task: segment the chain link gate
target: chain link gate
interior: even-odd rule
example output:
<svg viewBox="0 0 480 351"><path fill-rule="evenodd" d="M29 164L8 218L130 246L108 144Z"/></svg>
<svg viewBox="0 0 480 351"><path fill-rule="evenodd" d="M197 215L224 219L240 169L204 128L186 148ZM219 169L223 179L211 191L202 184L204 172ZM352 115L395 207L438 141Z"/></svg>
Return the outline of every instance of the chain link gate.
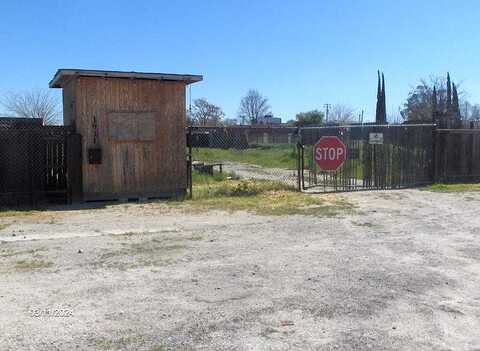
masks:
<svg viewBox="0 0 480 351"><path fill-rule="evenodd" d="M402 125L356 125L340 127L304 127L299 130L299 172L298 187L304 190L310 189L321 192L330 192L351 191L369 189L392 189L419 186L432 183L433 179L434 145L433 141L435 126L432 124ZM327 172L322 170L315 161L313 152L314 146L324 136L336 136L346 145L346 157L343 165L336 170Z"/></svg>

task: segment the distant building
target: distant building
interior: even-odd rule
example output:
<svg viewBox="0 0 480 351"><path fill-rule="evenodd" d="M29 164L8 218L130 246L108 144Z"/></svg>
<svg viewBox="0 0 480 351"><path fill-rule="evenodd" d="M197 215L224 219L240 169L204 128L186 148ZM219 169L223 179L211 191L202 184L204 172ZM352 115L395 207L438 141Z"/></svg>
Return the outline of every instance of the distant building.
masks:
<svg viewBox="0 0 480 351"><path fill-rule="evenodd" d="M282 122L281 118L275 117L271 114L267 114L267 115L258 118L257 123L257 124L266 125L280 125Z"/></svg>

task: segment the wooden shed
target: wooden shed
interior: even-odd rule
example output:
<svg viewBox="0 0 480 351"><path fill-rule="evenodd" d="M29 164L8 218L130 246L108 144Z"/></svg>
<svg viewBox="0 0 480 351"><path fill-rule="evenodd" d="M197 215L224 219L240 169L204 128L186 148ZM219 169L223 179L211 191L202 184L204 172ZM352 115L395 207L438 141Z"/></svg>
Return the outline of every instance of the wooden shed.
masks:
<svg viewBox="0 0 480 351"><path fill-rule="evenodd" d="M188 75L69 69L59 69L49 84L51 88L63 88L63 101L64 125L73 126L76 132L81 135L81 169L80 194L73 197L84 201L136 198L169 197L185 193L187 186L186 151L186 103L186 85L203 80L201 75Z"/></svg>

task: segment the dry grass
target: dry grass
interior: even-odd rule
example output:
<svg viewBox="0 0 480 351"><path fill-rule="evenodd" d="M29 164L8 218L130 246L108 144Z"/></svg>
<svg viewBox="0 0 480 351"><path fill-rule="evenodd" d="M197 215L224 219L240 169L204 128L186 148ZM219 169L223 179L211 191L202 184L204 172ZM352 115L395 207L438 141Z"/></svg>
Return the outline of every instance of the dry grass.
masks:
<svg viewBox="0 0 480 351"><path fill-rule="evenodd" d="M171 238L172 237L162 238L151 237L156 234L129 233L126 235L116 237L121 240L120 247L109 249L100 254L97 259L92 262L93 266L110 267L117 268L121 270L150 266L163 266L174 262L176 257L184 252L188 247L184 241L197 241L202 239L201 237ZM143 235L149 235L145 238L142 238Z"/></svg>
<svg viewBox="0 0 480 351"><path fill-rule="evenodd" d="M187 206L195 209L212 210L241 211L248 211L262 215L301 215L324 216L335 216L341 213L353 210L353 206L345 200L334 197L304 194L291 191L279 190L281 191L268 191L249 196L232 196L216 197L197 199L187 202Z"/></svg>
<svg viewBox="0 0 480 351"><path fill-rule="evenodd" d="M455 193L466 192L476 192L480 191L480 184L476 183L477 184L434 184L423 188L420 190L435 192Z"/></svg>
<svg viewBox="0 0 480 351"><path fill-rule="evenodd" d="M281 182L275 181L253 180L238 180L235 174L216 173L212 176L195 172L194 177L193 199L183 202L171 202L172 205L177 206L185 210L194 211L219 210L234 211L247 211L262 215L301 215L334 216L343 212L353 210L353 206L341 198L329 195L311 195L297 192L293 187Z"/></svg>
<svg viewBox="0 0 480 351"><path fill-rule="evenodd" d="M15 265L15 269L19 270L20 271L29 271L34 270L51 267L53 264L52 262L43 260L41 259L29 259L31 260L25 259L27 260L20 260L16 261Z"/></svg>
<svg viewBox="0 0 480 351"><path fill-rule="evenodd" d="M49 250L45 248L40 248L28 250L14 251L10 250L12 249L5 248L4 249L0 249L0 257L5 257L3 258L18 256L26 255L34 257L41 257L41 253Z"/></svg>
<svg viewBox="0 0 480 351"><path fill-rule="evenodd" d="M5 217L13 217L26 216L30 216L35 215L40 213L42 211L34 210L4 210L0 209L0 218Z"/></svg>
<svg viewBox="0 0 480 351"><path fill-rule="evenodd" d="M207 175L197 176L193 192L193 199L187 201L180 207L190 210L215 210L238 211L248 211L263 215L299 215L332 216L348 211L353 210L353 206L343 199L330 195L315 195L300 193L286 184L280 182L253 180L243 180L229 179L216 174L212 177Z"/></svg>

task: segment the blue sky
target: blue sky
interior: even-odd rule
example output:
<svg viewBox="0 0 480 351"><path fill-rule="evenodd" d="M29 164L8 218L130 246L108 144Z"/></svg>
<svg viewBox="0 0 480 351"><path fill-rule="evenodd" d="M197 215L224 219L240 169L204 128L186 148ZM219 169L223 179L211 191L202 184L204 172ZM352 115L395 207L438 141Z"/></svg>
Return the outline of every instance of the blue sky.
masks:
<svg viewBox="0 0 480 351"><path fill-rule="evenodd" d="M192 98L203 97L221 106L229 117L236 117L240 99L249 88L255 88L268 97L274 113L286 120L294 117L297 112L323 107L325 103L340 103L349 105L358 111L364 109L371 119L375 109L376 87L376 69L385 71L387 86L387 110L394 111L404 102L409 90L420 78L450 72L468 93L468 100L480 103L480 2L475 0L449 1L443 0L353 1L340 0L334 1L243 1L239 0L169 1L39 1L3 0L0 4L0 26L1 62L0 94L47 86L57 68L84 68L204 74L204 82L192 86Z"/></svg>

